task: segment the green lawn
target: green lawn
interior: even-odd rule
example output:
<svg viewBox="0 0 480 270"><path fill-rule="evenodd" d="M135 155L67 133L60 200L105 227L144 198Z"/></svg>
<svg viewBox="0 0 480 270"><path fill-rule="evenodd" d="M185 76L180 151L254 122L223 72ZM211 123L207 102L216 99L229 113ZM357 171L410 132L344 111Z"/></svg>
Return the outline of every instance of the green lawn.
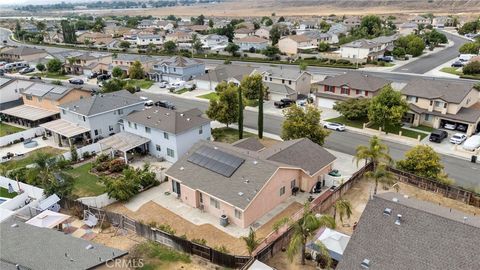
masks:
<svg viewBox="0 0 480 270"><path fill-rule="evenodd" d="M363 123L369 122L368 121L368 119L358 120L349 120L342 116L335 118L328 119L324 121L329 122L336 122L341 123L345 125L353 127L362 129L363 127Z"/></svg>
<svg viewBox="0 0 480 270"><path fill-rule="evenodd" d="M39 72L35 73L30 73L26 75L33 76L39 76L43 78L48 78L52 79L65 80L70 78L68 76L56 73L42 72Z"/></svg>
<svg viewBox="0 0 480 270"><path fill-rule="evenodd" d="M170 269L176 268L174 263L184 263L188 264L191 263L190 255L175 250L165 246L153 241L148 241L137 245L132 253L138 254L142 260L143 258L144 264L140 269L141 270Z"/></svg>
<svg viewBox="0 0 480 270"><path fill-rule="evenodd" d="M215 140L216 141L220 142L229 143L229 144L237 141L238 139L238 130L236 129L224 127L222 128L217 128L213 129L212 134L212 135ZM247 138L252 136L256 136L257 135L247 132L244 131L243 136L243 138Z"/></svg>
<svg viewBox="0 0 480 270"><path fill-rule="evenodd" d="M139 87L143 89L147 89L151 87L154 83L153 81L144 79L139 80L135 79L129 79L131 80L127 80L127 86Z"/></svg>
<svg viewBox="0 0 480 270"><path fill-rule="evenodd" d="M2 137L11 134L19 132L24 130L24 129L14 126L1 122L0 123L0 137Z"/></svg>
<svg viewBox="0 0 480 270"><path fill-rule="evenodd" d="M174 92L174 94L176 94L180 95L186 92L188 92L191 90L187 88L183 88L179 90Z"/></svg>
<svg viewBox="0 0 480 270"><path fill-rule="evenodd" d="M443 72L451 74L460 76L464 74L463 73L457 69L459 69L460 68L452 67L445 67L440 70L442 72Z"/></svg>
<svg viewBox="0 0 480 270"><path fill-rule="evenodd" d="M218 98L218 96L216 92L212 92L210 93L198 96L197 97L199 98L211 100L217 100Z"/></svg>
<svg viewBox="0 0 480 270"><path fill-rule="evenodd" d="M95 175L90 173L92 167L92 163L87 163L76 168L69 170L68 173L74 177L75 181L73 190L73 194L79 197L96 196L100 195L105 193L105 187L100 181L99 177Z"/></svg>
<svg viewBox="0 0 480 270"><path fill-rule="evenodd" d="M411 129L415 129L427 132L429 132L429 133L436 129L433 128L428 126L420 125L416 127L410 127Z"/></svg>
<svg viewBox="0 0 480 270"><path fill-rule="evenodd" d="M18 159L8 161L4 163L1 163L7 166L11 166L17 168L25 167L26 166L33 163L36 153L42 152L51 154L53 156L57 156L67 151L63 150L47 146L48 147L42 147L25 154L22 158L17 160Z"/></svg>
<svg viewBox="0 0 480 270"><path fill-rule="evenodd" d="M17 194L16 192L10 193L9 194L8 189L1 187L0 188L0 197L7 198L14 198Z"/></svg>
<svg viewBox="0 0 480 270"><path fill-rule="evenodd" d="M394 126L388 125L384 131L389 133L396 134L398 135L401 130L402 132L402 136L408 137L412 138L417 139L419 134L420 135L422 140L424 138L429 135L427 134L422 132L418 132L411 130L403 128L400 126ZM375 124L373 124L368 127L369 128L377 130L379 129L379 125Z"/></svg>

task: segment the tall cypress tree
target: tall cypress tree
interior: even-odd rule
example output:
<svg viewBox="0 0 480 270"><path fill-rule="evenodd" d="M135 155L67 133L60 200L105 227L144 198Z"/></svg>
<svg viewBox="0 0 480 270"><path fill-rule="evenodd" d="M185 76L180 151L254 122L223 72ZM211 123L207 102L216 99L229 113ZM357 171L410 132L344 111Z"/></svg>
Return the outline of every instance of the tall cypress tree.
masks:
<svg viewBox="0 0 480 270"><path fill-rule="evenodd" d="M243 137L243 99L242 88L241 85L238 89L238 104L239 102L238 111L238 133L239 131L238 135L239 139L242 139Z"/></svg>
<svg viewBox="0 0 480 270"><path fill-rule="evenodd" d="M259 101L258 108L258 136L261 140L263 137L263 106L264 90L263 83L260 88L259 86L258 103Z"/></svg>

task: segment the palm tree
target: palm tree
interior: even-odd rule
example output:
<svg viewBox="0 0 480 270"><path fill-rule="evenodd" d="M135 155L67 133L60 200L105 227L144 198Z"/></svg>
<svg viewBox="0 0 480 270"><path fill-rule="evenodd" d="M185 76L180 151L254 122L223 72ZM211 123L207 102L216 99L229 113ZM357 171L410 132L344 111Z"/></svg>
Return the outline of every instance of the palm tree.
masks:
<svg viewBox="0 0 480 270"><path fill-rule="evenodd" d="M377 168L373 171L366 172L365 175L368 179L374 180L375 182L374 194L377 194L378 184L381 183L385 186L393 186L397 189L398 185L394 186L394 184L396 184L396 179L394 174L387 170L387 168L385 164L379 164Z"/></svg>
<svg viewBox="0 0 480 270"><path fill-rule="evenodd" d="M307 202L304 206L304 211L302 217L299 221L293 222L291 226L293 227L293 234L288 246L287 250L287 254L291 262L294 257L300 250L301 252L301 261L302 265L305 265L305 250L307 242L314 234L316 230L322 227L335 228L335 220L332 216L326 215L320 216L322 217L317 217L314 212L310 208L310 204ZM319 246L322 256L327 259L328 263L326 264L330 265L331 259L328 255L327 248L323 244L319 243L314 243Z"/></svg>
<svg viewBox="0 0 480 270"><path fill-rule="evenodd" d="M253 251L257 248L261 241L261 240L256 238L256 234L254 230L251 227L248 236L245 237L245 236L241 238L244 240L247 247L247 250L250 256L252 255Z"/></svg>
<svg viewBox="0 0 480 270"><path fill-rule="evenodd" d="M376 166L381 162L388 164L392 163L392 159L389 154L389 149L387 145L383 144L377 136L373 136L370 141L368 146L361 145L357 147L354 159L356 160L357 167L360 160L364 160L367 162L373 162L373 170L375 170Z"/></svg>
<svg viewBox="0 0 480 270"><path fill-rule="evenodd" d="M334 207L334 212L333 216L336 221L336 216L338 211L339 218L343 225L343 217L346 216L348 220L351 217L352 213L352 207L351 202L345 199L339 199L335 202Z"/></svg>
<svg viewBox="0 0 480 270"><path fill-rule="evenodd" d="M60 159L49 154L40 152L36 154L33 160L33 166L27 171L26 178L28 183L41 186L44 190L44 192L47 196L55 193L61 197L68 197L71 193L73 189L73 178L69 174L65 173L63 165Z"/></svg>

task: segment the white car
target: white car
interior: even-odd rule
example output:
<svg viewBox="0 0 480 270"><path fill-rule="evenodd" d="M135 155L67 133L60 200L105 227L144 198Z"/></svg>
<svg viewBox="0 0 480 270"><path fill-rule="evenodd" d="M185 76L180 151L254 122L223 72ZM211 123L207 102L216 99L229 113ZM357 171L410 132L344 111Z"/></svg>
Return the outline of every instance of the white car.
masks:
<svg viewBox="0 0 480 270"><path fill-rule="evenodd" d="M457 125L453 123L446 123L444 126L445 129L450 130L455 130L457 127Z"/></svg>
<svg viewBox="0 0 480 270"><path fill-rule="evenodd" d="M463 143L463 148L466 150L470 151L474 151L478 148L480 148L480 135L474 135L472 136L466 140L464 144Z"/></svg>
<svg viewBox="0 0 480 270"><path fill-rule="evenodd" d="M340 123L333 122L329 123L325 123L324 125L324 129L325 128L338 131L345 131L345 125L344 125Z"/></svg>
<svg viewBox="0 0 480 270"><path fill-rule="evenodd" d="M457 133L453 135L450 139L450 143L457 144L462 144L467 138L468 137L464 134L460 133Z"/></svg>

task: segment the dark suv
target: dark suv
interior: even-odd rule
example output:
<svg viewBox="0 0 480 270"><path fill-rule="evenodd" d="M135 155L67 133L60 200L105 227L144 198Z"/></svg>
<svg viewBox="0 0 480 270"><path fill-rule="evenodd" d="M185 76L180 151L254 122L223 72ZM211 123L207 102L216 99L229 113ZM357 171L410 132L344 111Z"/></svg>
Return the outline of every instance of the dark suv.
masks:
<svg viewBox="0 0 480 270"><path fill-rule="evenodd" d="M446 131L442 130L435 130L430 134L429 139L429 141L433 142L440 143L446 138L448 137L448 133Z"/></svg>
<svg viewBox="0 0 480 270"><path fill-rule="evenodd" d="M294 102L293 100L286 98L284 99L279 100L281 101L276 101L274 102L274 106L278 108L283 108L291 106Z"/></svg>

